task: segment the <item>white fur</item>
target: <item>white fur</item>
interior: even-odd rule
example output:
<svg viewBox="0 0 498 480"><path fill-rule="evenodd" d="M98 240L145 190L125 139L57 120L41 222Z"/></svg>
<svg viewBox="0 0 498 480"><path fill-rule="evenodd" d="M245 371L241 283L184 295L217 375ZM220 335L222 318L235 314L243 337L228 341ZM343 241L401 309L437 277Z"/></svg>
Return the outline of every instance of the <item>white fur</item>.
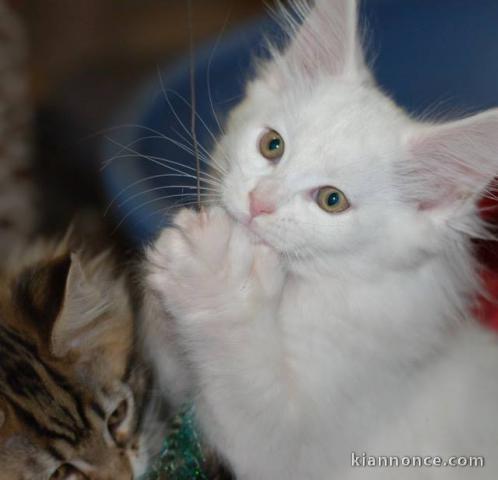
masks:
<svg viewBox="0 0 498 480"><path fill-rule="evenodd" d="M282 53L274 52L274 59L249 86L246 98L232 114L215 156L228 172L222 179L223 207L202 213L182 212L175 221L176 228L165 230L149 254L148 284L171 317L162 320L181 355L183 370L157 365L169 390L181 371L191 379L201 425L209 439L232 466L239 480L410 479L496 479L498 474L498 342L493 334L481 330L472 318L472 307L480 287L470 237L484 234L477 213L477 200L498 170L497 110L445 126L420 124L409 118L375 87L358 52L355 9L351 0L318 0L311 14L301 3L298 11L308 16L300 28L290 20L291 45ZM376 455L485 455L485 470L444 468L361 470L350 466L352 452ZM310 193L325 185L342 189L352 205L348 211L332 216L319 208ZM268 162L258 151L259 139L267 127L278 131L286 141L286 152L278 164ZM249 193L254 192L277 206L274 214L249 218ZM157 318L145 318L145 332L157 347ZM151 356L161 360L161 353L150 351Z"/></svg>

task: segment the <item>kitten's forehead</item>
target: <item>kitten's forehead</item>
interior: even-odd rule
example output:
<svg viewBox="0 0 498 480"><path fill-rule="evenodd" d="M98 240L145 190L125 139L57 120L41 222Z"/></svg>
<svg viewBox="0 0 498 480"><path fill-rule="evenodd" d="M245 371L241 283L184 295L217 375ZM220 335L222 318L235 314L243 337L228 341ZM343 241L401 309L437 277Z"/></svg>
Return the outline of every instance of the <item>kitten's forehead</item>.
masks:
<svg viewBox="0 0 498 480"><path fill-rule="evenodd" d="M334 137L342 137L352 140L360 136L368 140L372 136L376 136L377 143L381 139L377 136L380 131L388 135L394 131L398 130L399 122L403 118L401 113L389 99L371 87L330 80L321 84L293 104L289 103L287 108L289 117L294 117L295 122L291 122L295 130L313 131L316 135L320 135L333 141ZM385 127L389 127L389 131L385 132Z"/></svg>
<svg viewBox="0 0 498 480"><path fill-rule="evenodd" d="M241 110L245 116L249 110L254 121L260 125L282 130L282 134L286 136L286 143L290 141L293 147L304 152L317 148L350 152L367 148L373 152L387 148L391 149L399 143L402 132L408 121L406 115L387 97L372 85L341 80L340 78L325 77L304 92L295 84L278 91L257 84L252 88L246 101L249 108Z"/></svg>

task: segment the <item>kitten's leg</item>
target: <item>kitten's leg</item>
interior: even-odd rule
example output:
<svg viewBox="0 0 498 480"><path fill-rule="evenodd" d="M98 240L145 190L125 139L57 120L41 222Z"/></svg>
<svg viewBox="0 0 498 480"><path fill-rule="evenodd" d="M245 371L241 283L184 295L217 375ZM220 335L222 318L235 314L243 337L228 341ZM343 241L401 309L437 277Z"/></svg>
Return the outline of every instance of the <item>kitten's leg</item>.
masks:
<svg viewBox="0 0 498 480"><path fill-rule="evenodd" d="M218 209L198 214L186 210L176 218L176 228L164 231L149 258L154 267L150 279L155 289L163 292L164 307L173 314L180 341L194 370L199 397L198 404L200 417L209 435L224 454L236 464L240 463L238 454L242 448L247 459L247 448L255 453L262 448L262 434L267 445L277 445L288 434L286 425L291 425L295 413L290 402L289 391L292 381L286 362L276 315L285 278L278 255L266 246L253 244L244 228L231 220L223 210Z"/></svg>

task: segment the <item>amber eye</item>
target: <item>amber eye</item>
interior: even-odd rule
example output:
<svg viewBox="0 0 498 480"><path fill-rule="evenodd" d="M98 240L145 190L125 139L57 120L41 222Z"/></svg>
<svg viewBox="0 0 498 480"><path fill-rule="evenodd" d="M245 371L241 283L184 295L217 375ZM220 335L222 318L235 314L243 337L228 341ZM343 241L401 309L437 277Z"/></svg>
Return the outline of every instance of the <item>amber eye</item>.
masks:
<svg viewBox="0 0 498 480"><path fill-rule="evenodd" d="M54 472L50 478L50 480L87 480L87 477L77 469L71 465L67 464L63 464Z"/></svg>
<svg viewBox="0 0 498 480"><path fill-rule="evenodd" d="M120 434L119 430L122 425L126 419L128 415L129 405L127 399L121 401L113 412L110 416L107 423L109 432L115 441L119 444L126 440L122 437L125 435Z"/></svg>
<svg viewBox="0 0 498 480"><path fill-rule="evenodd" d="M322 187L318 192L316 199L318 206L328 213L341 213L347 210L350 206L349 202L344 193L337 189L333 187Z"/></svg>
<svg viewBox="0 0 498 480"><path fill-rule="evenodd" d="M263 156L267 159L273 162L277 161L281 159L285 151L285 143L282 137L279 133L274 130L270 130L263 135L260 141L260 151Z"/></svg>

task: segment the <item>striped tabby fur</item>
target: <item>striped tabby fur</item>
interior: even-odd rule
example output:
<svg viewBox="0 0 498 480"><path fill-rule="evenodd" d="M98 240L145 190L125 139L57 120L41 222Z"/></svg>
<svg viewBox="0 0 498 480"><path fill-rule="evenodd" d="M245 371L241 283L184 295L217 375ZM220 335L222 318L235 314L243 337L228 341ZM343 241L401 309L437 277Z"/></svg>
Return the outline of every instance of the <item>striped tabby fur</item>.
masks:
<svg viewBox="0 0 498 480"><path fill-rule="evenodd" d="M64 248L42 246L30 251L24 258L23 265L0 280L0 480L125 480L137 478L144 470L150 458L161 446L163 433L154 400L150 395L150 380L133 355L134 332L131 309L123 280L116 275L107 253L89 260L79 255L69 255Z"/></svg>

